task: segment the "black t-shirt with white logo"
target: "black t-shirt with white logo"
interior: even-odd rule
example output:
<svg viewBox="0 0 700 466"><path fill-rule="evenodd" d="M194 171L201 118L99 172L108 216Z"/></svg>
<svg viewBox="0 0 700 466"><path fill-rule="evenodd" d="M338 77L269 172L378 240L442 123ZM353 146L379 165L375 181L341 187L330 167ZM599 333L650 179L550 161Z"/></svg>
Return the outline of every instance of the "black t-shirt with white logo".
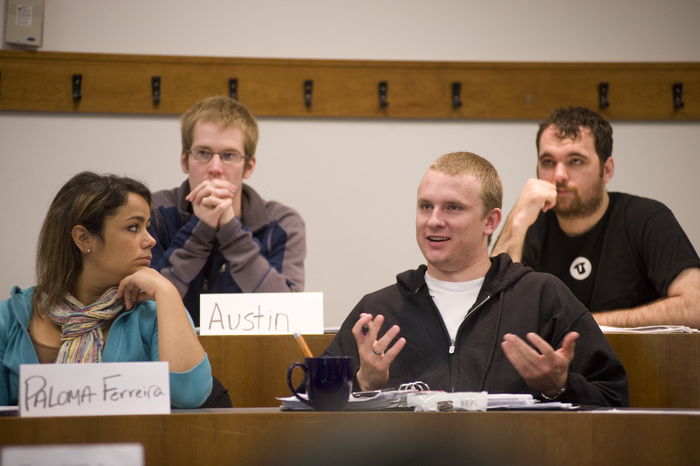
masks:
<svg viewBox="0 0 700 466"><path fill-rule="evenodd" d="M594 228L580 236L570 237L563 232L559 226L557 219L553 216L547 220L552 223L548 226L547 248L544 248L541 258L540 267L542 271L554 274L562 280L582 303L589 307L600 261L600 254L603 238L603 233L608 217L607 213Z"/></svg>
<svg viewBox="0 0 700 466"><path fill-rule="evenodd" d="M700 260L692 244L671 212L665 205L655 200L627 194L610 192L610 204L601 222L589 232L576 238L567 238L560 229L554 212L541 213L535 223L528 229L523 248L522 263L538 271L552 273L565 282L592 312L630 308L648 303L666 296L669 285L686 268L700 267Z"/></svg>

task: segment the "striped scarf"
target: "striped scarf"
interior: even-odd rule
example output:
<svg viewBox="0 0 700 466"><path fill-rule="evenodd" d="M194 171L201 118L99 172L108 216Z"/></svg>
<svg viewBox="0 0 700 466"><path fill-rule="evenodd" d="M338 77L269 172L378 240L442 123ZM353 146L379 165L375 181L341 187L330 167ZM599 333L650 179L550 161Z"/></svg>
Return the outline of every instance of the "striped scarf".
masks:
<svg viewBox="0 0 700 466"><path fill-rule="evenodd" d="M64 301L52 308L47 308L43 303L43 295L40 302L54 324L61 326L62 331L62 344L57 358L56 363L94 363L101 362L104 343L102 328L119 314L124 308L124 303L122 299L116 300L116 294L119 287L114 286L105 291L98 301L88 306L84 306L71 293L66 293Z"/></svg>

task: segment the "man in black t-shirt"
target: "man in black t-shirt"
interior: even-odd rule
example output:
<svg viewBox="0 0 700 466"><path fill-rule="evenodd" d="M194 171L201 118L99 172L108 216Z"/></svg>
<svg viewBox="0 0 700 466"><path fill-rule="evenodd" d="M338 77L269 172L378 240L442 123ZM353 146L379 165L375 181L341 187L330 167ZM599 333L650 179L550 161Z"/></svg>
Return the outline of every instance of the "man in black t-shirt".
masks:
<svg viewBox="0 0 700 466"><path fill-rule="evenodd" d="M700 329L700 258L670 210L660 202L623 193L607 193L606 186L615 172L612 154L612 126L598 114L583 107L558 109L540 126L537 138L538 162L536 179L529 180L510 214L492 251L492 256L505 251L516 261L521 261L538 271L549 272L560 278L591 311L599 324L623 327L663 324L686 325Z"/></svg>

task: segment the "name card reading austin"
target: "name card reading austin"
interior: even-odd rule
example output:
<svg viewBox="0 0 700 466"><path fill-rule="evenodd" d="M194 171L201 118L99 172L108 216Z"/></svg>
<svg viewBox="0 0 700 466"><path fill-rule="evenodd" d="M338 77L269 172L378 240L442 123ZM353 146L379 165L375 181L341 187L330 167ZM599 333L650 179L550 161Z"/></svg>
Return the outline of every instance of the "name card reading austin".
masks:
<svg viewBox="0 0 700 466"><path fill-rule="evenodd" d="M200 335L275 335L292 334L296 331L309 334L323 334L323 294L318 292L304 292L290 293L241 293L205 294L200 295Z"/></svg>
<svg viewBox="0 0 700 466"><path fill-rule="evenodd" d="M229 313L223 314L220 307L216 302L209 321L208 328L212 330L231 331L239 330L244 332L261 331L285 333L290 333L289 316L284 313L272 311L265 312L260 304L258 305L257 312L249 312L244 315L237 313L233 315Z"/></svg>

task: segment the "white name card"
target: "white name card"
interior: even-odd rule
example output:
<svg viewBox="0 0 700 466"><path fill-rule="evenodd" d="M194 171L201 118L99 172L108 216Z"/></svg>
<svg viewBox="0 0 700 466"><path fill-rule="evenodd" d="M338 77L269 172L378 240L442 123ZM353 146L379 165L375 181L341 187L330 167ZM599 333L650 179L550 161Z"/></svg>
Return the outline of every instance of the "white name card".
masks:
<svg viewBox="0 0 700 466"><path fill-rule="evenodd" d="M323 334L323 292L298 292L296 293L244 293L200 294L200 335L274 335L299 333L306 334Z"/></svg>
<svg viewBox="0 0 700 466"><path fill-rule="evenodd" d="M115 443L111 444L87 444L8 446L2 447L2 453L0 457L0 463L4 466L44 466L67 465L94 466L143 466L145 462L145 450L143 444L133 443L126 443L122 444Z"/></svg>
<svg viewBox="0 0 700 466"><path fill-rule="evenodd" d="M131 362L126 363L62 364L22 364L20 368L18 407L21 417L74 416L148 414L170 414L170 394L168 362Z"/></svg>

